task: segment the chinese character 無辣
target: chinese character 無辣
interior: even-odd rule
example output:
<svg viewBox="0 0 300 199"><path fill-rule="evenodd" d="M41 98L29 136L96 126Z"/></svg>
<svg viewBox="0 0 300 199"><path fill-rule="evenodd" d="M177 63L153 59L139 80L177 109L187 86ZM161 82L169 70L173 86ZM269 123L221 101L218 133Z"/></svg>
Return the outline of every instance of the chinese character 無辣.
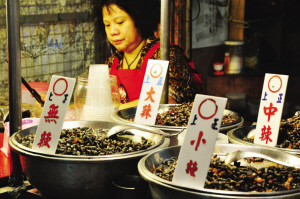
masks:
<svg viewBox="0 0 300 199"><path fill-rule="evenodd" d="M44 132L41 136L40 142L38 144L39 147L48 146L46 147L50 148L50 146L48 142L51 140L51 132L47 133L46 132L45 130Z"/></svg>
<svg viewBox="0 0 300 199"><path fill-rule="evenodd" d="M51 123L49 122L54 122L56 125L56 119L60 118L59 117L58 115L57 117L58 109L59 106L55 106L53 103L49 108L51 109L48 111L48 116L44 116L45 120L45 121Z"/></svg>

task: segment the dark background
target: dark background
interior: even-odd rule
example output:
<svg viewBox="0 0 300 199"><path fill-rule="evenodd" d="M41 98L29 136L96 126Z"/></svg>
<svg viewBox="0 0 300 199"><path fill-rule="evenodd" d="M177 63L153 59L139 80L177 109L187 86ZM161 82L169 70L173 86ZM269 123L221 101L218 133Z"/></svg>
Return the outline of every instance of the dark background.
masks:
<svg viewBox="0 0 300 199"><path fill-rule="evenodd" d="M224 62L224 45L196 49L192 49L191 56L195 63L195 67L201 72L203 80L205 84L205 94L224 97L227 92L241 92L246 94L247 101L253 99L260 99L261 95L264 77L264 73L271 73L289 75L288 85L286 95L286 99L290 104L290 108L293 113L294 107L300 103L300 96L299 92L300 78L300 52L299 48L300 44L300 0L245 0L245 20L250 24L250 28L244 29L245 55L254 54L258 57L259 62L255 68L244 68L242 74L217 76L213 75L213 62Z"/></svg>

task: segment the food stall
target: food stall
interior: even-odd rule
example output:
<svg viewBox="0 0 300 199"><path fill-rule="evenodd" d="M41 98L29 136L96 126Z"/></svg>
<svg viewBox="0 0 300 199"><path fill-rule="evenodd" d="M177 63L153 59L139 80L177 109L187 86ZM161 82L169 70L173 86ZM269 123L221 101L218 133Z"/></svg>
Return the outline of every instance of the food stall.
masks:
<svg viewBox="0 0 300 199"><path fill-rule="evenodd" d="M298 115L281 122L279 135L286 139L275 147L263 147L252 143L254 127L251 122L257 122L245 112L245 104L240 108L234 97L230 99L231 103L222 111L220 124L215 141L214 155L211 161L204 189L199 189L174 183L172 180L181 148L184 144L185 135L191 135L187 128L192 122L188 123L192 114L193 103L171 104L166 103L167 93L164 89L162 100L159 106L154 125L141 124L134 121L138 108L138 102L133 102L122 105L111 114L112 121L64 121L55 153L51 154L32 149L39 126L33 126L22 130L21 63L19 36L19 4L17 0L7 1L9 65L9 104L10 134L9 143L11 149L10 160L0 151L0 196L6 198L16 197L25 198L119 198L125 197L140 198L267 198L298 198L300 182L299 176L300 160L297 149L291 148L290 143L297 145L298 140L292 136L298 129ZM168 53L169 23L167 15L162 14L163 18L161 25L163 34L161 36L163 53L161 58L168 60ZM238 150L249 153L238 162L235 159L225 164L227 157ZM113 138L106 136L108 132L116 126L122 129L122 133ZM162 1L162 13L168 13L169 1ZM130 191L131 187L126 187L131 179L135 187ZM0 132L0 149L4 135ZM204 143L210 139L196 141ZM52 82L50 92L55 87ZM210 125L213 130L217 126ZM120 181L126 181L124 185Z"/></svg>

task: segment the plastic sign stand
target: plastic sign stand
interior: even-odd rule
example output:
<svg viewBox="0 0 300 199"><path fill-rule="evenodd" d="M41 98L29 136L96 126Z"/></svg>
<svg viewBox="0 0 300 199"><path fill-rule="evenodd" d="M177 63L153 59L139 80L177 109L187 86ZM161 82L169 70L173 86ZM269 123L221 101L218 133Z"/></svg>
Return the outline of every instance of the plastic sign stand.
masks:
<svg viewBox="0 0 300 199"><path fill-rule="evenodd" d="M268 74L268 72L265 76L260 104L257 121L256 129L255 134L254 143L257 144L274 147L277 143L281 118L284 104L287 85L288 80L289 76L285 75Z"/></svg>
<svg viewBox="0 0 300 199"><path fill-rule="evenodd" d="M166 74L168 70L169 61L166 61L149 59L147 64L147 68L145 74L142 88L139 100L134 122L151 125L154 125L157 115L158 109L160 102L162 92L165 80Z"/></svg>
<svg viewBox="0 0 300 199"><path fill-rule="evenodd" d="M52 75L50 84L46 99L41 117L40 118L40 122L36 132L35 137L33 144L32 149L44 153L51 154L55 154L58 142L61 132L64 121L72 94L76 79Z"/></svg>
<svg viewBox="0 0 300 199"><path fill-rule="evenodd" d="M188 123L186 135L184 139L183 144L180 151L178 161L172 182L177 185L188 187L200 190L204 188L206 178L211 160L214 148L221 124L225 107L227 102L227 98L214 97L210 96L202 95L197 94L195 98L194 104L191 113L190 118Z"/></svg>

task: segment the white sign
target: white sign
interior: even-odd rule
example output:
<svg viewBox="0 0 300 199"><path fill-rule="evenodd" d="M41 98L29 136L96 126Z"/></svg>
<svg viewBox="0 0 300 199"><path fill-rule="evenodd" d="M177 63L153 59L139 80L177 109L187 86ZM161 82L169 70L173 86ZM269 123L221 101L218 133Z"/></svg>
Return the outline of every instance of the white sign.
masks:
<svg viewBox="0 0 300 199"><path fill-rule="evenodd" d="M254 142L256 144L264 145L269 146L275 146L277 143L278 136L281 118L284 104L287 85L288 79L289 76L285 75L267 74L265 76L261 99L260 104L258 115L256 128Z"/></svg>
<svg viewBox="0 0 300 199"><path fill-rule="evenodd" d="M179 156L178 161L172 182L179 185L197 189L203 189L211 160L216 140L218 135L222 120L225 107L227 102L227 98L214 97L210 96L202 95L197 94L194 103L191 113L187 128L186 136L185 136L183 144L181 148Z"/></svg>
<svg viewBox="0 0 300 199"><path fill-rule="evenodd" d="M169 61L153 60L149 59L147 64L147 68L145 74L142 88L139 100L134 122L145 124L154 125L156 118L163 88L167 70L168 72L168 67Z"/></svg>
<svg viewBox="0 0 300 199"><path fill-rule="evenodd" d="M41 116L39 125L37 129L32 149L41 152L51 154L55 154L58 142L63 124L72 94L74 86L76 79L72 78L69 78L58 76L53 75L51 81Z"/></svg>

